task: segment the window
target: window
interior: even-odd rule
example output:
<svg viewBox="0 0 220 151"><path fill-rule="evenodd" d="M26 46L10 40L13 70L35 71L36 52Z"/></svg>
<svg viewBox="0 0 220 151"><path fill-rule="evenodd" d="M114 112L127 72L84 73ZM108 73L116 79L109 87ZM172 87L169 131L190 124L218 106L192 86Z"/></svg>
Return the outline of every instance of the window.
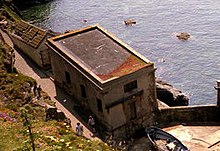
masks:
<svg viewBox="0 0 220 151"><path fill-rule="evenodd" d="M81 91L81 95L84 99L85 98L87 97L86 90L85 86L84 85L80 85Z"/></svg>
<svg viewBox="0 0 220 151"><path fill-rule="evenodd" d="M97 98L97 105L98 111L103 112L102 105L102 101L101 100Z"/></svg>
<svg viewBox="0 0 220 151"><path fill-rule="evenodd" d="M128 92L132 91L133 89L137 88L137 80L134 81L129 83L125 85L124 86L124 91L125 93Z"/></svg>
<svg viewBox="0 0 220 151"><path fill-rule="evenodd" d="M65 75L67 84L71 84L71 81L70 74L67 70L65 73Z"/></svg>

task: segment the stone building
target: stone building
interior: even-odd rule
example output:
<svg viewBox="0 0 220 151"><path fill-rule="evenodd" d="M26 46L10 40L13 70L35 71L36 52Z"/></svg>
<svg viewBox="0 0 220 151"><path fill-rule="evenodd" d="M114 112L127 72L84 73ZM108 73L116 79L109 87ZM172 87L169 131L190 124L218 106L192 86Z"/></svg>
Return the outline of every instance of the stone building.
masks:
<svg viewBox="0 0 220 151"><path fill-rule="evenodd" d="M48 48L45 43L48 38L52 36L54 36L54 34L50 33L47 31L39 28L24 21L16 21L14 27L9 34L13 42L18 49L19 49L30 58L39 66L46 69L50 68L50 58L48 50Z"/></svg>
<svg viewBox="0 0 220 151"><path fill-rule="evenodd" d="M99 121L106 125L109 131L113 132L113 136L129 137L137 130L153 124L154 120L154 114L157 109L157 106L155 90L155 69L154 64L128 46L98 25L95 25L60 35L49 39L47 44L50 49L52 70L54 75L55 82L62 87L78 101L85 109L88 108L95 114Z"/></svg>

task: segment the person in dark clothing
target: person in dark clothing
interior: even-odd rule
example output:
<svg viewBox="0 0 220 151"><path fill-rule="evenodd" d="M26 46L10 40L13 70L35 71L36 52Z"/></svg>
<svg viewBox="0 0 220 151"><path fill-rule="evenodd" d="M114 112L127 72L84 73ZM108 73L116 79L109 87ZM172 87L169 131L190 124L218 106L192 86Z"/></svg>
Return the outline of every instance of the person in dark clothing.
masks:
<svg viewBox="0 0 220 151"><path fill-rule="evenodd" d="M35 82L33 88L34 96L37 96L37 84Z"/></svg>
<svg viewBox="0 0 220 151"><path fill-rule="evenodd" d="M89 118L88 122L89 126L93 129L92 130L94 134L96 132L95 125L95 121L93 117L91 116L89 116Z"/></svg>
<svg viewBox="0 0 220 151"><path fill-rule="evenodd" d="M37 99L39 100L41 97L41 92L42 90L40 84L37 88Z"/></svg>

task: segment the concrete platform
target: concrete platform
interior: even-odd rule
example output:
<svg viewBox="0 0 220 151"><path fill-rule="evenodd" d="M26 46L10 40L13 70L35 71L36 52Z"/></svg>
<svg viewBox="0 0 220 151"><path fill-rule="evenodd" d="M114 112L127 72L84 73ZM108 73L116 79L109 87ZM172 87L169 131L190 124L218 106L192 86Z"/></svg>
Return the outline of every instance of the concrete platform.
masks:
<svg viewBox="0 0 220 151"><path fill-rule="evenodd" d="M179 125L171 127L165 128L163 130L171 134L177 138L185 144L191 151L220 151L220 124L217 125L219 126L203 126L205 125L199 126L189 126Z"/></svg>
<svg viewBox="0 0 220 151"><path fill-rule="evenodd" d="M163 128L163 130L171 134L177 138L192 151L220 151L220 123L216 124L216 123L212 125L198 125L194 126L184 125L170 126L172 127ZM133 144L133 145L130 150L135 151L153 151L153 149L147 137L141 137L143 138L136 139Z"/></svg>

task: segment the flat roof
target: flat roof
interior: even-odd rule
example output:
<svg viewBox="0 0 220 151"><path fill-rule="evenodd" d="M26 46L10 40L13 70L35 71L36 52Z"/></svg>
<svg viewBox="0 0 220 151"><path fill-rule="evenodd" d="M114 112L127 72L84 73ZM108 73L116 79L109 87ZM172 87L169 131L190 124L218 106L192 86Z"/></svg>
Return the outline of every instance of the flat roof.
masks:
<svg viewBox="0 0 220 151"><path fill-rule="evenodd" d="M72 57L82 66L88 71L92 72L97 76L103 81L113 78L122 76L136 71L144 67L148 66L152 64L150 61L145 58L138 56L137 52L130 48L125 44L111 34L110 34L104 29L98 25L94 25L96 26L91 26L80 30L68 32L68 33L51 38L49 40L48 44L52 47L60 50L68 56Z"/></svg>

